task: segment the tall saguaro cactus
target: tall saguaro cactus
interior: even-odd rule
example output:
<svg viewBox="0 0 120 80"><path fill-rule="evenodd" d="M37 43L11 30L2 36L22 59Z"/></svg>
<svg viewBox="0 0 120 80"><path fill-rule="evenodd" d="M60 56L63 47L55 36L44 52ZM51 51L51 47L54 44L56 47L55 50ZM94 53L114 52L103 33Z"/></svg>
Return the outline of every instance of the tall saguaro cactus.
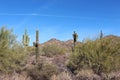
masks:
<svg viewBox="0 0 120 80"><path fill-rule="evenodd" d="M100 39L104 38L103 37L103 33L101 29L100 34Z"/></svg>
<svg viewBox="0 0 120 80"><path fill-rule="evenodd" d="M35 49L36 51L36 64L38 60L39 48L39 32L40 31L36 30L36 42L33 42L33 45L37 48Z"/></svg>
<svg viewBox="0 0 120 80"><path fill-rule="evenodd" d="M100 34L100 38L101 46L101 50L103 50L103 39L102 41L103 37L103 33L101 29Z"/></svg>
<svg viewBox="0 0 120 80"><path fill-rule="evenodd" d="M73 36L74 44L73 51L75 51L75 48L78 37L78 35L74 30Z"/></svg>
<svg viewBox="0 0 120 80"><path fill-rule="evenodd" d="M24 46L28 46L29 44L30 39L27 33L27 30L25 30L25 33L23 35L23 41L22 42Z"/></svg>

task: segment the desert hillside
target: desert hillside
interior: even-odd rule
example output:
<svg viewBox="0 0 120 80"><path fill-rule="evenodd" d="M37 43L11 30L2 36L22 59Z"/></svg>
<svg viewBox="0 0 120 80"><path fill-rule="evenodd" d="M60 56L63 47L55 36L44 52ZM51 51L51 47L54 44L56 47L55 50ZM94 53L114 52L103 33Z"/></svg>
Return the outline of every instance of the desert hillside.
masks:
<svg viewBox="0 0 120 80"><path fill-rule="evenodd" d="M32 46L28 46L24 47L24 46L16 42L16 41L13 34L9 35L13 37L4 37L5 34L5 36L10 36L8 35L11 34L9 31L7 33L7 29L3 29L4 34L1 32L0 33L0 43L0 80L120 80L120 38L119 36L111 35L105 36L99 39L93 40L89 39L85 40L82 42L77 41L76 45L77 46L73 47L73 40L61 41L54 38L53 38L46 42L38 45L39 47L37 57L36 54L36 47Z"/></svg>

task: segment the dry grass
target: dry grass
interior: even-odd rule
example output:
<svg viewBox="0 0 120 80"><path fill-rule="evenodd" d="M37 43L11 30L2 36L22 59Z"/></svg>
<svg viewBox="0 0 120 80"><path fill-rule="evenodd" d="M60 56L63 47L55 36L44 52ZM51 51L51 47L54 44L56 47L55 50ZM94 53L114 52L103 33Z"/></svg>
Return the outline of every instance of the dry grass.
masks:
<svg viewBox="0 0 120 80"><path fill-rule="evenodd" d="M100 76L99 76L95 74L94 74L93 70L89 69L83 69L77 72L79 73L76 75L76 79L79 80L101 80Z"/></svg>
<svg viewBox="0 0 120 80"><path fill-rule="evenodd" d="M57 75L53 75L50 80L72 80L72 78L68 72L61 72L61 73Z"/></svg>

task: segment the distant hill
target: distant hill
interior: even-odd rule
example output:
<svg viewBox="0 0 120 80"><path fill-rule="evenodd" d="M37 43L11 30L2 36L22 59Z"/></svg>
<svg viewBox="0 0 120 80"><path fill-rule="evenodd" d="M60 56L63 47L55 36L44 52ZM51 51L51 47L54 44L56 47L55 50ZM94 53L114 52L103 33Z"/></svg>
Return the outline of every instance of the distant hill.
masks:
<svg viewBox="0 0 120 80"><path fill-rule="evenodd" d="M103 39L111 40L111 44L115 45L116 44L120 43L120 36L110 35L103 37Z"/></svg>
<svg viewBox="0 0 120 80"><path fill-rule="evenodd" d="M120 36L110 35L108 35L103 38L114 40L120 41L118 40L120 40Z"/></svg>
<svg viewBox="0 0 120 80"><path fill-rule="evenodd" d="M69 47L71 46L72 48L73 44L73 40L72 39L65 41L61 41L55 38L53 38L39 45L45 46L46 45L57 44L58 46ZM112 35L106 35L108 36L104 36L103 39L107 39L112 40L116 42L117 40L119 43L120 39L120 36ZM83 42L78 41L77 43L79 44Z"/></svg>
<svg viewBox="0 0 120 80"><path fill-rule="evenodd" d="M42 47L45 46L53 44L55 44L68 50L71 50L73 46L73 40L61 41L55 38L53 38L51 39L46 42L42 44L41 43ZM78 44L82 43L78 41L77 44Z"/></svg>
<svg viewBox="0 0 120 80"><path fill-rule="evenodd" d="M59 46L67 49L67 50L71 50L73 46L73 40L72 39L65 41L61 41L55 38L53 38L49 40L48 41L41 44L39 45L43 46L41 47L53 44L55 44ZM104 39L112 40L112 44L113 42L114 44L120 42L120 36L110 35L106 35L108 36L104 36L103 39ZM77 44L82 44L82 42L78 41Z"/></svg>

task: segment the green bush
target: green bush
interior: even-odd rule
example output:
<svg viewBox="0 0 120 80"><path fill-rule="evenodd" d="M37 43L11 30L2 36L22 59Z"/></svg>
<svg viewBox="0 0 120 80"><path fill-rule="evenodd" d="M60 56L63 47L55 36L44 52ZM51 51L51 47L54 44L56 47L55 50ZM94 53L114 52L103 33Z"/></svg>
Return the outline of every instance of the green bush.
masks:
<svg viewBox="0 0 120 80"><path fill-rule="evenodd" d="M42 49L44 57L45 56L52 57L54 55L58 55L65 54L65 51L67 51L63 48L55 44L51 44L51 45L44 46Z"/></svg>
<svg viewBox="0 0 120 80"><path fill-rule="evenodd" d="M82 45L78 47L77 48L75 53L71 54L68 64L67 63L68 68L70 68L73 73L78 73L76 72L82 69L89 69L89 68L93 70L94 72L95 73L100 75L100 74L104 72L105 73L112 72L110 71L115 71L119 69L120 69L120 57L119 59L120 55L120 42L119 42L115 44L114 45L114 41L110 39L106 38L102 38L104 39L97 39L93 41L94 40L88 40L84 41Z"/></svg>
<svg viewBox="0 0 120 80"><path fill-rule="evenodd" d="M24 63L24 58L26 54L25 55L24 49L21 44L17 42L16 37L12 32L12 30L9 30L4 27L3 26L0 30L0 73L8 73L21 70L21 67Z"/></svg>
<svg viewBox="0 0 120 80"><path fill-rule="evenodd" d="M39 63L39 64L32 68L28 70L28 74L31 78L33 80L50 80L50 77L54 74L58 74L59 71L57 69L53 64L47 63Z"/></svg>

